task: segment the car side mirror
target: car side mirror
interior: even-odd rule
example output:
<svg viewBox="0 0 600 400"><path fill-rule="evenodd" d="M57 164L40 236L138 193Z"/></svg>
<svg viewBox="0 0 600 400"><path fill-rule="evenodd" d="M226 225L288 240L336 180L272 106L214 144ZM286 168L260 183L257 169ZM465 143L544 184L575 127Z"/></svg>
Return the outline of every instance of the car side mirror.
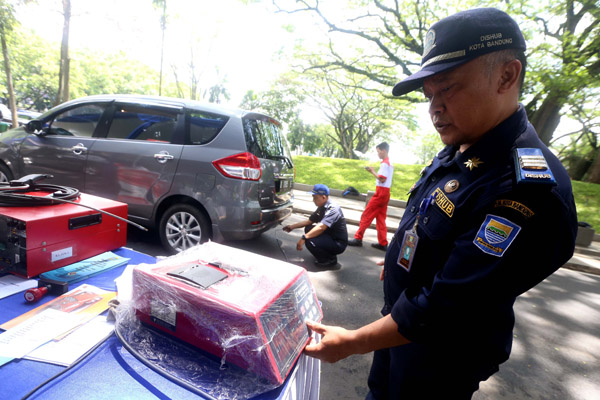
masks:
<svg viewBox="0 0 600 400"><path fill-rule="evenodd" d="M29 133L38 134L42 134L42 129L43 127L41 121L37 120L30 120L25 126L25 131Z"/></svg>

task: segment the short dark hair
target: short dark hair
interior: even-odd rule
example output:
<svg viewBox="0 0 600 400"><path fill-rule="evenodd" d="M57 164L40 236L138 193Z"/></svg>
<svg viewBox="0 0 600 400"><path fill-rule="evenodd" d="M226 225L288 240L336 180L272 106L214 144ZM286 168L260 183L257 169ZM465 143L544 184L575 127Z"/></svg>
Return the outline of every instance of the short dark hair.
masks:
<svg viewBox="0 0 600 400"><path fill-rule="evenodd" d="M485 57L485 62L488 73L491 78L492 70L499 65L516 59L520 61L522 68L519 78L519 89L522 89L524 82L526 71L527 61L526 56L524 51L519 49L506 49L495 52L486 54L480 57Z"/></svg>
<svg viewBox="0 0 600 400"><path fill-rule="evenodd" d="M382 142L375 147L378 149L384 150L388 152L389 152L389 144L386 142Z"/></svg>

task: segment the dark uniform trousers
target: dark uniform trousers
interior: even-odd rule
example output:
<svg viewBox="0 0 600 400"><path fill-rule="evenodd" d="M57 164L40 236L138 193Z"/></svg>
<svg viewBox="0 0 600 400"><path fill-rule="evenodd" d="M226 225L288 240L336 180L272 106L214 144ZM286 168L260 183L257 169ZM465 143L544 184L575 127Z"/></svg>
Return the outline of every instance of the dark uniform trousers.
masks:
<svg viewBox="0 0 600 400"><path fill-rule="evenodd" d="M336 255L343 253L347 246L347 243L335 240L331 234L330 235L327 231L315 238L306 239L305 245L307 249L315 258L318 262L326 262L336 258ZM314 225L305 226L305 233L307 233L316 226Z"/></svg>
<svg viewBox="0 0 600 400"><path fill-rule="evenodd" d="M498 370L500 364L508 359L512 347L515 299L554 272L572 256L577 228L576 211L569 178L560 162L539 139L522 106L516 112L462 153L449 146L442 150L422 172L421 177L412 190L399 227L386 252L384 271L384 306L381 314L391 316L398 326L398 331L412 343L375 352L369 380L369 399L470 399L480 383ZM538 151L532 171L523 151ZM535 175L545 162L548 166L541 175ZM417 233L416 246L411 236L412 231ZM412 253L412 262L406 262Z"/></svg>
<svg viewBox="0 0 600 400"><path fill-rule="evenodd" d="M374 353L373 364L368 381L370 392L366 398L368 400L392 399L405 400L417 399L422 400L437 399L460 400L471 399L474 392L478 390L479 382L487 379L499 369L497 363L466 356L460 353L460 347L444 356L441 352L433 351L426 346L414 343L392 348L379 350Z"/></svg>

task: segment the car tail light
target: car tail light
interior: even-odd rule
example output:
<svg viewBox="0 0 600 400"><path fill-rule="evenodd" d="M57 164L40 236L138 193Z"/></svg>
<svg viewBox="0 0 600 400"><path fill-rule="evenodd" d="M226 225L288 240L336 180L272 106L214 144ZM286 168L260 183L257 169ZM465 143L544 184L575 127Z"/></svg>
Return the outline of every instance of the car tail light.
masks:
<svg viewBox="0 0 600 400"><path fill-rule="evenodd" d="M244 152L213 161L213 165L225 176L230 178L257 181L261 178L261 168L259 159L254 155L248 152Z"/></svg>

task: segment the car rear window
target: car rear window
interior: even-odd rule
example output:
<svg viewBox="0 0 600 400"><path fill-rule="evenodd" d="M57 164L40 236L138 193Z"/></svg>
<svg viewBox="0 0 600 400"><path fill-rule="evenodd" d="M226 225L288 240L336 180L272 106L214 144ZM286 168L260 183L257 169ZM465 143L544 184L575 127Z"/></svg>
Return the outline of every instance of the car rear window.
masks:
<svg viewBox="0 0 600 400"><path fill-rule="evenodd" d="M228 117L215 114L198 111L191 111L189 114L189 136L191 144L199 145L208 143L214 139L222 129L228 120Z"/></svg>
<svg viewBox="0 0 600 400"><path fill-rule="evenodd" d="M120 106L114 113L107 137L110 138L136 140L170 143L176 128L177 118L177 114L152 109L127 106Z"/></svg>
<svg viewBox="0 0 600 400"><path fill-rule="evenodd" d="M281 125L275 121L269 118L260 119L244 118L243 122L245 138L248 151L260 158L270 158L274 156L290 158L289 149L283 137Z"/></svg>

